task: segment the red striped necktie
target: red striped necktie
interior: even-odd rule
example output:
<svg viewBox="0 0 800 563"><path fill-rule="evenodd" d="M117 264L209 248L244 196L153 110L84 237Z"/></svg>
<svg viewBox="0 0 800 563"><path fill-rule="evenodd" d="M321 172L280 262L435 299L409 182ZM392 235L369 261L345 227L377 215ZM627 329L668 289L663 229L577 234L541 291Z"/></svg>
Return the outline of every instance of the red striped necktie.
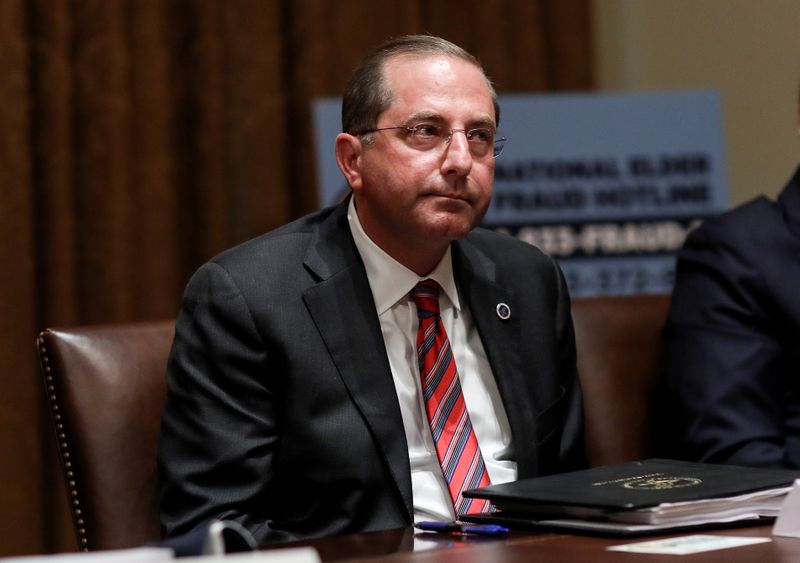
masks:
<svg viewBox="0 0 800 563"><path fill-rule="evenodd" d="M411 293L417 308L419 320L417 347L420 374L428 418L436 449L455 509L456 514L485 512L490 509L489 501L463 498L462 493L466 489L488 486L490 482L466 407L453 354L440 316L439 301L440 285L436 282L427 278L415 286Z"/></svg>

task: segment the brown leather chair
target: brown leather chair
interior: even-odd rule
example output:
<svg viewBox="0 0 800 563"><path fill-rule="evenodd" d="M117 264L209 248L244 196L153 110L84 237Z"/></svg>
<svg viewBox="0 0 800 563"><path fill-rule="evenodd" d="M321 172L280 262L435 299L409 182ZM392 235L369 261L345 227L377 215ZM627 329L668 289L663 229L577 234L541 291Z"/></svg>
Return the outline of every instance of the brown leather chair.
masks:
<svg viewBox="0 0 800 563"><path fill-rule="evenodd" d="M592 466L624 462L649 457L653 452L653 393L660 374L663 353L662 332L669 305L669 295L638 295L637 296L576 298L572 304L572 314L575 327L578 365L585 404L587 452Z"/></svg>
<svg viewBox="0 0 800 563"><path fill-rule="evenodd" d="M154 322L45 330L38 336L37 345L52 419L58 441L58 447L79 545L82 550L116 549L137 546L161 536L157 504L156 451L160 417L165 389L165 368L174 330L174 321Z"/></svg>

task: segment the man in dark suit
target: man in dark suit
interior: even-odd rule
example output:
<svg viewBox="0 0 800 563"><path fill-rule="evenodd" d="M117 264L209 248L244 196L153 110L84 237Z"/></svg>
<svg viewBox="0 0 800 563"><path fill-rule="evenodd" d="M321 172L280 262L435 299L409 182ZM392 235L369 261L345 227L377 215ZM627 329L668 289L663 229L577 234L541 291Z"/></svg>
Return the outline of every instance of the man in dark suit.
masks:
<svg viewBox="0 0 800 563"><path fill-rule="evenodd" d="M662 422L668 449L664 455L695 460L753 466L800 468L800 169L775 201L761 197L708 221L690 234L678 257L676 282L666 332L667 353Z"/></svg>
<svg viewBox="0 0 800 563"><path fill-rule="evenodd" d="M180 534L212 519L236 520L249 529L260 543L408 526L420 518L455 518L457 511L475 509L460 493L471 486L574 469L583 465L581 401L567 288L556 262L535 248L510 237L476 228L490 203L495 157L503 143L495 131L499 113L495 92L475 58L456 46L433 36L409 36L390 41L378 48L354 73L343 99L343 131L336 139L336 158L353 192L346 201L224 252L199 269L186 289L170 359L159 458L163 486L161 513L168 534ZM447 393L453 400L439 427L429 407L441 391L427 386L450 376ZM449 416L461 404L457 431ZM467 477L458 476L468 449ZM442 449L447 434L460 437Z"/></svg>

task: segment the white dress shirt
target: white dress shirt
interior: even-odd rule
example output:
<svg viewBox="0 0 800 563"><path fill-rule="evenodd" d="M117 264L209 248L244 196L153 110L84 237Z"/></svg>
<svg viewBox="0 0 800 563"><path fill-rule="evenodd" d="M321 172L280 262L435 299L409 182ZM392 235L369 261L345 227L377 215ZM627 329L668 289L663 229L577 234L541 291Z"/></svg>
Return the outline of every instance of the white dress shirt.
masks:
<svg viewBox="0 0 800 563"><path fill-rule="evenodd" d="M452 348L467 409L491 482L497 484L516 480L517 471L508 419L483 346L469 311L461 306L453 274L450 248L430 275L422 278L395 260L374 243L363 230L351 198L348 211L348 221L358 251L364 263L377 312L400 406L409 452L415 520L453 520L455 515L447 484L444 479L431 434L422 394L416 347L418 318L415 304L409 292L422 279L434 279L443 289L440 299L441 317Z"/></svg>

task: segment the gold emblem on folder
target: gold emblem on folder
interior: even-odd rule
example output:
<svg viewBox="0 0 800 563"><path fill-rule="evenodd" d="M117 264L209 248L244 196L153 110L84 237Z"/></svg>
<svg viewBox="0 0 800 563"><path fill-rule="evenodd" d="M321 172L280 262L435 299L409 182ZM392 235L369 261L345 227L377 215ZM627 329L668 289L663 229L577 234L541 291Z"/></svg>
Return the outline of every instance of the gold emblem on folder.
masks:
<svg viewBox="0 0 800 563"><path fill-rule="evenodd" d="M659 490L672 489L696 486L702 483L701 479L690 477L654 476L628 480L622 484L624 488L640 490Z"/></svg>

